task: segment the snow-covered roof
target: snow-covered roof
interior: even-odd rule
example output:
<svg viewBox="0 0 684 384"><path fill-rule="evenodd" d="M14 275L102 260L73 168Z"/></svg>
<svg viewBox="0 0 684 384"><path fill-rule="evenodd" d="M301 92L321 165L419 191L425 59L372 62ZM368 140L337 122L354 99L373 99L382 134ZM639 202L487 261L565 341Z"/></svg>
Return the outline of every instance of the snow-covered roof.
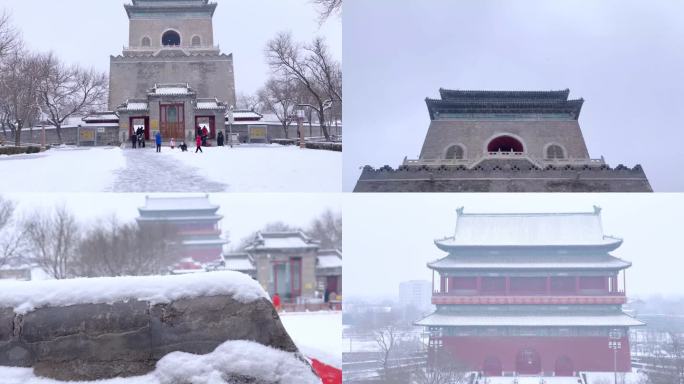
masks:
<svg viewBox="0 0 684 384"><path fill-rule="evenodd" d="M218 239L214 239L192 240L187 240L183 241L183 245L189 246L196 245L223 245L228 243L229 242L223 239L219 238Z"/></svg>
<svg viewBox="0 0 684 384"><path fill-rule="evenodd" d="M235 110L237 111L233 111L233 115L234 119L238 120L239 119L244 119L259 120L264 116L254 111L248 110ZM226 116L227 118L230 112L227 112Z"/></svg>
<svg viewBox="0 0 684 384"><path fill-rule="evenodd" d="M237 254L228 254L224 255L224 259L225 269L230 270L244 272L253 272L257 270L253 263L249 255L245 253L239 253Z"/></svg>
<svg viewBox="0 0 684 384"><path fill-rule="evenodd" d="M564 255L560 254L552 255L545 254L543 255L508 256L504 255L467 255L449 256L428 264L429 268L440 269L474 270L485 269L508 270L538 270L561 269L606 269L610 270L623 269L630 267L631 263L606 254L598 255Z"/></svg>
<svg viewBox="0 0 684 384"><path fill-rule="evenodd" d="M318 252L317 261L317 268L325 269L330 268L342 268L342 257L341 253L337 250L322 250Z"/></svg>
<svg viewBox="0 0 684 384"><path fill-rule="evenodd" d="M317 248L320 246L299 230L298 232L273 232L265 233L259 232L252 244L245 248L247 250L263 250L272 249L276 250L281 249L304 249Z"/></svg>
<svg viewBox="0 0 684 384"><path fill-rule="evenodd" d="M223 271L189 275L166 276L87 278L75 279L20 282L10 281L0 281L0 308L13 308L18 313L27 313L37 308L52 306L68 306L80 304L102 304L135 299L155 303L166 303L183 298L217 295L230 295L237 300L247 302L269 297L259 284L248 276L237 272Z"/></svg>
<svg viewBox="0 0 684 384"><path fill-rule="evenodd" d="M320 268L341 268L342 266L342 260L340 257L336 256L319 256L317 257L318 263L317 267Z"/></svg>
<svg viewBox="0 0 684 384"><path fill-rule="evenodd" d="M571 315L555 316L533 315L503 316L490 315L480 316L449 314L434 313L415 323L420 326L465 326L469 327L508 326L533 327L557 327L574 326L581 327L586 326L597 327L640 326L645 324L626 314L602 315Z"/></svg>
<svg viewBox="0 0 684 384"><path fill-rule="evenodd" d="M136 111L144 111L149 109L148 103L147 102L137 101L127 101L123 106L119 108L119 110Z"/></svg>
<svg viewBox="0 0 684 384"><path fill-rule="evenodd" d="M463 247L516 247L565 246L600 246L615 249L622 243L621 239L604 235L601 221L600 208L596 207L593 212L567 213L501 213L469 214L463 213L463 209L459 209L455 235L449 238L434 241L440 249L447 251Z"/></svg>
<svg viewBox="0 0 684 384"><path fill-rule="evenodd" d="M100 121L119 122L119 116L115 112L111 111L105 112L93 112L82 118L84 122Z"/></svg>
<svg viewBox="0 0 684 384"><path fill-rule="evenodd" d="M145 206L138 209L142 211L181 211L204 210L216 210L221 207L210 203L208 194L201 196L147 196Z"/></svg>
<svg viewBox="0 0 684 384"><path fill-rule="evenodd" d="M98 123L94 122L88 122L83 125L83 127L88 128L108 127L119 127L119 123L117 122Z"/></svg>
<svg viewBox="0 0 684 384"><path fill-rule="evenodd" d="M197 101L196 105L196 109L199 110L222 109L226 107L224 105L220 105L219 101L216 99L202 99Z"/></svg>

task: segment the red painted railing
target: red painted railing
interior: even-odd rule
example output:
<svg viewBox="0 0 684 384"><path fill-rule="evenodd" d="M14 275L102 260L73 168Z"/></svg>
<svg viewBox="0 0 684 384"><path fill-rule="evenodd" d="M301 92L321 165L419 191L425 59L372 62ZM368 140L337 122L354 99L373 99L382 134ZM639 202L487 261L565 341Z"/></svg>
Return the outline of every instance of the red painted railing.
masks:
<svg viewBox="0 0 684 384"><path fill-rule="evenodd" d="M442 295L435 295L432 299L432 304L438 305L451 304L559 304L563 305L568 304L626 304L626 296L611 295L571 296L464 296Z"/></svg>

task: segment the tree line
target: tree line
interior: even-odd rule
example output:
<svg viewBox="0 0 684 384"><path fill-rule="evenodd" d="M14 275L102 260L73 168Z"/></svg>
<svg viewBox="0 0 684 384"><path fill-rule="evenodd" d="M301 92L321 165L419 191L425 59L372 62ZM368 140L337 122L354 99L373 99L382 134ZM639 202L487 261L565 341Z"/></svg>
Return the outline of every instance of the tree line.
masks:
<svg viewBox="0 0 684 384"><path fill-rule="evenodd" d="M13 137L15 146L21 145L21 136L23 127L32 127L42 120L55 127L58 139L62 143L62 127L69 117L86 113L93 110L102 110L106 105L108 90L108 78L106 73L64 63L53 53L42 53L30 51L26 46L20 33L12 23L11 16L6 12L0 15L0 125L5 138Z"/></svg>
<svg viewBox="0 0 684 384"><path fill-rule="evenodd" d="M333 58L324 39L319 37L307 44L295 41L290 33L282 32L267 42L265 50L266 59L272 73L264 86L253 95L242 94L238 96L237 107L258 112L273 113L280 123L285 137L290 137L290 127L297 124L297 110L303 108L305 120L310 123L317 120L327 141L332 140L329 128L342 120L342 74L341 63Z"/></svg>
<svg viewBox="0 0 684 384"><path fill-rule="evenodd" d="M51 278L60 279L87 277L152 275L168 273L171 266L179 260L181 256L177 233L173 227L162 225L149 225L141 226L136 222L121 222L114 216L96 219L93 224L79 223L71 212L63 205L48 209L38 209L21 217L16 214L16 202L0 197L0 267L27 264L38 266ZM311 237L320 242L322 248L341 248L342 236L341 214L326 211L313 221L305 231ZM284 223L265 225L264 230L275 228L291 228Z"/></svg>

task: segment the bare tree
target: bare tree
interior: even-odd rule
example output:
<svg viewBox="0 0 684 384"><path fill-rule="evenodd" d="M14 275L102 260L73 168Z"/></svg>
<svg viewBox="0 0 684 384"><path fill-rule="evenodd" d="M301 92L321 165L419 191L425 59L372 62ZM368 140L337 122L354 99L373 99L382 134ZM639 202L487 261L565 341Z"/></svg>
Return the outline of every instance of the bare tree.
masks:
<svg viewBox="0 0 684 384"><path fill-rule="evenodd" d="M326 249L337 249L342 250L342 215L327 209L321 216L314 220L310 228L307 232L308 235L320 242L321 248Z"/></svg>
<svg viewBox="0 0 684 384"><path fill-rule="evenodd" d="M342 11L342 0L312 0L312 2L317 8L320 17L319 21L321 25L322 24L333 15L340 15Z"/></svg>
<svg viewBox="0 0 684 384"><path fill-rule="evenodd" d="M259 113L262 109L262 101L258 95L252 95L243 93L239 93L237 97L236 104L236 108L240 110L246 110L253 111Z"/></svg>
<svg viewBox="0 0 684 384"><path fill-rule="evenodd" d="M21 235L12 225L16 207L15 203L9 200L0 197L0 267L18 259L23 243Z"/></svg>
<svg viewBox="0 0 684 384"><path fill-rule="evenodd" d="M32 126L39 114L40 109L38 88L42 79L41 65L39 57L20 49L16 49L6 55L0 67L0 115L3 127L8 127L14 136L16 146L20 146L22 129L26 126Z"/></svg>
<svg viewBox="0 0 684 384"><path fill-rule="evenodd" d="M375 340L380 352L380 358L379 360L381 364L382 370L381 374L384 380L388 378L391 365L391 357L398 343L399 337L399 332L398 328L392 325L387 325L375 331Z"/></svg>
<svg viewBox="0 0 684 384"><path fill-rule="evenodd" d="M288 78L282 79L270 78L265 85L258 93L259 98L266 111L270 112L276 115L281 124L285 137L289 138L288 128L292 123L292 116L298 103L297 98L297 87L295 82Z"/></svg>
<svg viewBox="0 0 684 384"><path fill-rule="evenodd" d="M282 79L294 79L307 91L312 98L311 107L316 111L321 129L327 141L331 139L326 122L326 110L330 109L336 98L335 87L327 82L336 79L341 79L341 69L338 74L331 73L336 66L327 51L324 40L317 38L312 44L307 46L294 42L290 33L281 33L267 43L266 54L268 63L274 73Z"/></svg>
<svg viewBox="0 0 684 384"><path fill-rule="evenodd" d="M470 370L464 365L460 363L448 352L442 349L436 352L427 366L415 369L413 375L413 384L464 384L469 382L469 378Z"/></svg>
<svg viewBox="0 0 684 384"><path fill-rule="evenodd" d="M78 246L78 260L75 264L75 274L79 276L93 277L108 276L128 276L151 275L161 273L179 259L176 233L169 226L161 225L154 225L141 227L134 223L120 224L114 215L88 231L87 235L81 240Z"/></svg>
<svg viewBox="0 0 684 384"><path fill-rule="evenodd" d="M86 70L76 66L67 66L52 54L47 54L42 60L43 79L39 87L41 102L44 107L44 111L48 116L48 121L55 126L60 143L63 143L61 128L64 122L71 116L103 108L106 103L107 91L107 78L106 74L90 70Z"/></svg>
<svg viewBox="0 0 684 384"><path fill-rule="evenodd" d="M54 279L67 279L70 274L71 263L74 258L76 248L79 237L77 225L74 218L65 207L61 206L49 213L37 211L24 222L24 233L31 256L30 260L37 264Z"/></svg>
<svg viewBox="0 0 684 384"><path fill-rule="evenodd" d="M11 19L10 14L5 11L0 14L0 61L9 53L21 46L21 41L19 33L12 23Z"/></svg>

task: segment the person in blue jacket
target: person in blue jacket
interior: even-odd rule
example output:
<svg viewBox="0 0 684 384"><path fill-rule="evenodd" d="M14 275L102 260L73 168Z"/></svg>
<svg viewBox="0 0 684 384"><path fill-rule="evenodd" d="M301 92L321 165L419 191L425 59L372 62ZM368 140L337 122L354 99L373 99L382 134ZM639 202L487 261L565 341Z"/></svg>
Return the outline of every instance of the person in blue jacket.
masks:
<svg viewBox="0 0 684 384"><path fill-rule="evenodd" d="M160 153L161 151L162 141L162 137L160 132L157 132L155 136L156 144L156 149L157 153Z"/></svg>

